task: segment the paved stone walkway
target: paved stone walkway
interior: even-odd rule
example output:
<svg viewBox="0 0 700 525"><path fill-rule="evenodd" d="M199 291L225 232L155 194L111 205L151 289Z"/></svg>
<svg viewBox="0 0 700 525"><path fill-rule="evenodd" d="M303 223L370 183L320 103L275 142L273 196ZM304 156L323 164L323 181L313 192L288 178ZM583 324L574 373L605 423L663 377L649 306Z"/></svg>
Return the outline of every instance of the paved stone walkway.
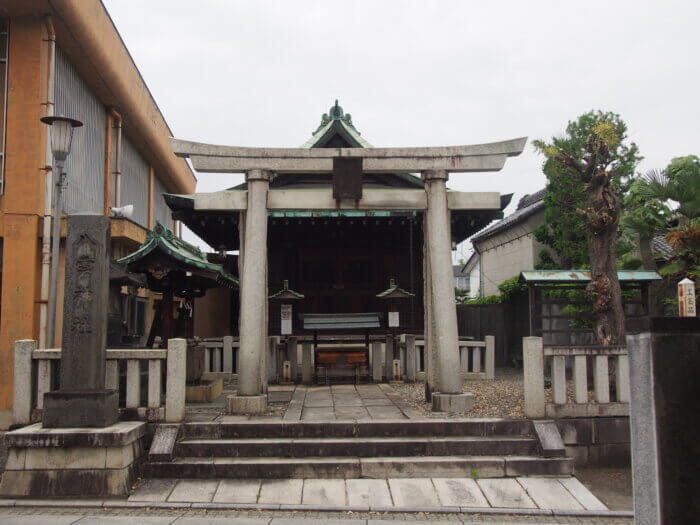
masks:
<svg viewBox="0 0 700 525"><path fill-rule="evenodd" d="M499 508L586 511L608 511L607 507L575 478L552 478L522 477L518 478L487 478L474 480L469 478L402 478L380 479L265 479L261 480L239 479L212 480L176 479L145 479L130 498L130 502L160 503L165 502L296 505L339 508L345 507L415 511L430 508L446 507L480 509Z"/></svg>
<svg viewBox="0 0 700 525"><path fill-rule="evenodd" d="M259 420L307 420L312 421L335 420L349 420L366 421L384 419L425 419L424 415L401 398L397 392L387 384L350 385L342 384L327 386L306 386L302 385L278 386L269 386L268 396L271 409L269 414L258 416L229 416L224 414L225 404L220 398L209 404L191 404L187 406L187 420L192 421L230 421L254 419ZM229 393L226 389L221 397L224 398Z"/></svg>

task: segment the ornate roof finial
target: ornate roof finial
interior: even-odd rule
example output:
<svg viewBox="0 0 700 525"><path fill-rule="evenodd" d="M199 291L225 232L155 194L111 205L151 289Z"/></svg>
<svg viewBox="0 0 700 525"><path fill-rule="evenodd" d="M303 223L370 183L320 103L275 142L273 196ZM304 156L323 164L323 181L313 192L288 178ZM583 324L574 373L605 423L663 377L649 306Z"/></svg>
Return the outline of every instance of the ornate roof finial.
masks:
<svg viewBox="0 0 700 525"><path fill-rule="evenodd" d="M328 113L324 113L321 118L321 122L319 126L314 133L314 134L334 120L340 120L344 122L351 127L357 131L352 123L352 119L350 114L345 114L343 108L339 104L338 99L335 99L334 105L330 108Z"/></svg>

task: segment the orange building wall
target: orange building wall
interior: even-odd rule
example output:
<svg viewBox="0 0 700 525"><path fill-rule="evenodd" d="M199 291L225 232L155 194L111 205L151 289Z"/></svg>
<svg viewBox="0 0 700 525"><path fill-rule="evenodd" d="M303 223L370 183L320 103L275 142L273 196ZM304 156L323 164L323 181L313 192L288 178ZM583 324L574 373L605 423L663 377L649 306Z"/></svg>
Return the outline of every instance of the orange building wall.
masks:
<svg viewBox="0 0 700 525"><path fill-rule="evenodd" d="M28 16L11 18L8 67L8 91L7 96L5 194L1 197L4 214L3 221L2 314L0 322L0 428L6 428L11 414L12 402L14 357L13 344L16 339L38 339L38 308L41 253L39 236L40 218L43 214L45 178L45 153L46 126L38 121L44 114L41 97L46 68L46 56L42 52L42 29L39 17Z"/></svg>

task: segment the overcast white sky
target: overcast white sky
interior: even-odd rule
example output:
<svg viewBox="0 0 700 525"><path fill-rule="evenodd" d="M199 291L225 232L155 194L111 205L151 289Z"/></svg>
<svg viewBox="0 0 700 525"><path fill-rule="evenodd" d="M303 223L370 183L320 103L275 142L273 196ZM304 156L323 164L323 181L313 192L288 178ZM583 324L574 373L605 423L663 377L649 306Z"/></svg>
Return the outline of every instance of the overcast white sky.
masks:
<svg viewBox="0 0 700 525"><path fill-rule="evenodd" d="M364 137L375 146L426 146L480 143L526 136L533 140L562 133L568 121L593 108L619 113L628 124L630 138L638 144L645 158L639 170L664 167L672 157L700 152L700 30L700 1L488 1L291 0L273 1L191 0L103 0L126 44L176 137L185 139L241 146L297 146L306 141L336 97ZM457 190L515 193L509 212L520 197L545 186L541 157L529 143L521 156L507 160L505 169L496 173L452 175L449 186ZM241 176L200 174L197 191L213 191L231 186Z"/></svg>

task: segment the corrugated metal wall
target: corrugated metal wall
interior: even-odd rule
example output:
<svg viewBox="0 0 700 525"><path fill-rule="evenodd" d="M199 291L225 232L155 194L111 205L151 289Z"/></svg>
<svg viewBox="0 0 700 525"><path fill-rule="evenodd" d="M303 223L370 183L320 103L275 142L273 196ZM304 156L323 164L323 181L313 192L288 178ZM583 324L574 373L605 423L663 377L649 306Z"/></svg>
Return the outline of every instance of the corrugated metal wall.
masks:
<svg viewBox="0 0 700 525"><path fill-rule="evenodd" d="M86 211L102 213L104 198L105 140L106 113L104 107L81 78L64 53L57 46L55 68L55 115L63 115L83 121L83 127L76 129L73 136L71 151L66 162L67 181L64 196L65 200L64 208L67 213Z"/></svg>
<svg viewBox="0 0 700 525"><path fill-rule="evenodd" d="M134 212L131 220L144 227L148 227L148 207L149 165L133 145L126 135L122 133L121 182L121 190L120 201L122 206L130 204L134 204Z"/></svg>
<svg viewBox="0 0 700 525"><path fill-rule="evenodd" d="M172 212L165 202L162 194L168 191L158 178L158 174L156 173L154 184L154 221L157 220L161 222L166 227L171 230L173 229Z"/></svg>

